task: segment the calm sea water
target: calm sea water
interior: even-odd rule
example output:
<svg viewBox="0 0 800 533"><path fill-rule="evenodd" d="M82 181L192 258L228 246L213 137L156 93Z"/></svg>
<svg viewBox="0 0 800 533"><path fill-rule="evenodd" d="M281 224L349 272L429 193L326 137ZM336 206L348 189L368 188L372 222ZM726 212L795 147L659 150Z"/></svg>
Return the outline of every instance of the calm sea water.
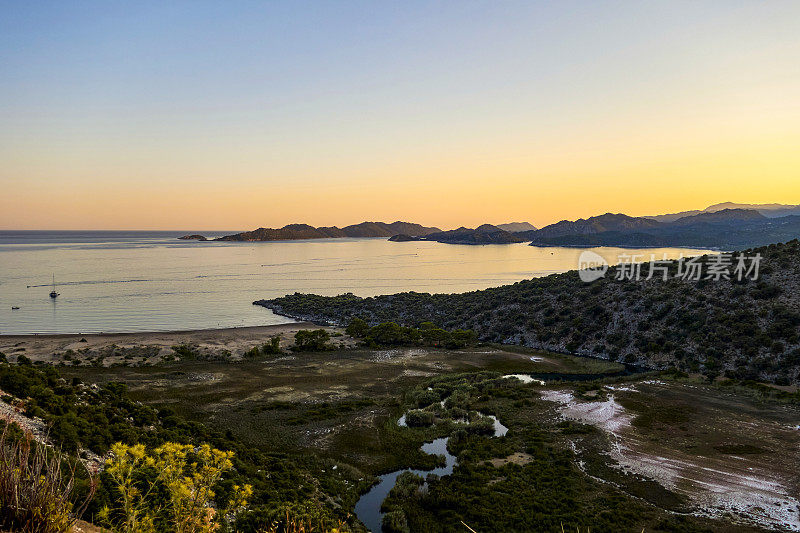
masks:
<svg viewBox="0 0 800 533"><path fill-rule="evenodd" d="M571 248L538 248L522 244L479 246L463 246L426 242L393 243L383 239L328 239L307 241L246 243L178 241L177 237L187 232L35 232L1 231L0 236L0 334L67 333L158 331L279 324L290 321L251 303L255 300L301 291L332 295L348 292L366 296L411 290L426 292L462 292L502 285L525 279L575 269L580 250ZM700 251L673 249L649 249L634 252L672 257L694 254ZM614 264L619 253L632 251L603 247L595 250ZM55 301L48 297L53 274L61 294Z"/></svg>

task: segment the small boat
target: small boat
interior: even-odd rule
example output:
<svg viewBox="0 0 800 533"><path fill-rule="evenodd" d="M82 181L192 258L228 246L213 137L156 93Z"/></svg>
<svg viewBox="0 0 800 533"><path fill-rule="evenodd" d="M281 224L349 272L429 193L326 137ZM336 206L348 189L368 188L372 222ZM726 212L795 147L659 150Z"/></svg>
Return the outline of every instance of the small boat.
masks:
<svg viewBox="0 0 800 533"><path fill-rule="evenodd" d="M12 306L11 309L14 310L18 310L21 308L17 306Z"/></svg>
<svg viewBox="0 0 800 533"><path fill-rule="evenodd" d="M50 293L49 296L54 299L59 296L59 293L55 290L56 288L54 276L53 274L53 286L52 284L53 289Z"/></svg>

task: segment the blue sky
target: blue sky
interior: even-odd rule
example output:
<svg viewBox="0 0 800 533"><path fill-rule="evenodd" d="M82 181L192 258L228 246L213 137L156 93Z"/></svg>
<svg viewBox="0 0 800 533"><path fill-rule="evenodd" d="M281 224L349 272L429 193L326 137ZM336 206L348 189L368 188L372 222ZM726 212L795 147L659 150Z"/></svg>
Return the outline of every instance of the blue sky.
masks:
<svg viewBox="0 0 800 533"><path fill-rule="evenodd" d="M0 227L246 227L299 220L322 224L346 224L362 218L410 218L443 226L524 218L538 223L614 210L629 212L694 208L722 200L800 202L797 161L790 148L800 136L798 98L800 82L800 2L672 1L652 2L3 2L0 20L0 181L7 192ZM648 198L637 187L660 167L663 179L676 180L683 188ZM304 212L296 197L308 197L315 208ZM429 198L450 194L446 210ZM254 214L265 202L277 207L268 213ZM246 193L244 198L229 194L230 187Z"/></svg>

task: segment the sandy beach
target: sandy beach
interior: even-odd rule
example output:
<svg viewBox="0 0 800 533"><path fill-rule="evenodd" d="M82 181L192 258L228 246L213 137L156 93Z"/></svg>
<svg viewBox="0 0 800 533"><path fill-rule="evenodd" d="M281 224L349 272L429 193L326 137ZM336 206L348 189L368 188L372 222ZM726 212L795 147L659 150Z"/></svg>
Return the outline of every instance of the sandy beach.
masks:
<svg viewBox="0 0 800 533"><path fill-rule="evenodd" d="M294 334L301 329L319 329L320 327L309 322L299 322L288 324L232 328L161 332L37 335L0 335L0 351L12 360L21 354L35 361L42 361L53 363L63 361L64 354L68 352L76 354L76 358L83 354L87 358L92 358L96 353L107 352L113 357L107 358L107 364L115 362L112 352L123 354L127 350L146 349L154 357L163 351L172 352L172 347L179 345L190 345L201 354L212 354L228 351L235 358L255 346L265 344L272 336L280 336L281 346L285 348L293 343ZM350 343L349 338L339 337L337 342ZM335 328L323 328L333 333L340 332Z"/></svg>

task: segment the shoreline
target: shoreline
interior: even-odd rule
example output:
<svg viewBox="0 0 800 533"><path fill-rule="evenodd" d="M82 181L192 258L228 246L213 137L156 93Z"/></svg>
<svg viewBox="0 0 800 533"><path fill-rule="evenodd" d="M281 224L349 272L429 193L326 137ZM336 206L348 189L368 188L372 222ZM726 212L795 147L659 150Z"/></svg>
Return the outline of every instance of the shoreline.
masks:
<svg viewBox="0 0 800 533"><path fill-rule="evenodd" d="M298 326L302 324L309 325L314 325L307 321L292 319L295 322L280 324L276 324L256 326L236 326L225 328L208 328L177 330L157 330L122 332L60 333L49 333L9 334L0 333L0 341L11 338L30 339L37 338L41 339L48 338L96 337L121 336L154 335L168 335L195 334L217 332L247 332L259 330L267 330Z"/></svg>
<svg viewBox="0 0 800 533"><path fill-rule="evenodd" d="M18 356L23 355L34 361L53 363L62 362L64 353L71 353L80 359L106 352L116 352L120 349L125 350L135 350L145 347L153 348L153 358L157 354L170 354L173 346L190 345L197 347L199 353L210 354L228 352L234 356L238 356L275 336L281 338L281 346L285 348L293 344L295 332L304 329L320 329L320 326L303 320L290 323L272 325L176 331L128 332L122 333L0 335L0 351L13 360ZM328 331L336 331L336 328L327 327Z"/></svg>

